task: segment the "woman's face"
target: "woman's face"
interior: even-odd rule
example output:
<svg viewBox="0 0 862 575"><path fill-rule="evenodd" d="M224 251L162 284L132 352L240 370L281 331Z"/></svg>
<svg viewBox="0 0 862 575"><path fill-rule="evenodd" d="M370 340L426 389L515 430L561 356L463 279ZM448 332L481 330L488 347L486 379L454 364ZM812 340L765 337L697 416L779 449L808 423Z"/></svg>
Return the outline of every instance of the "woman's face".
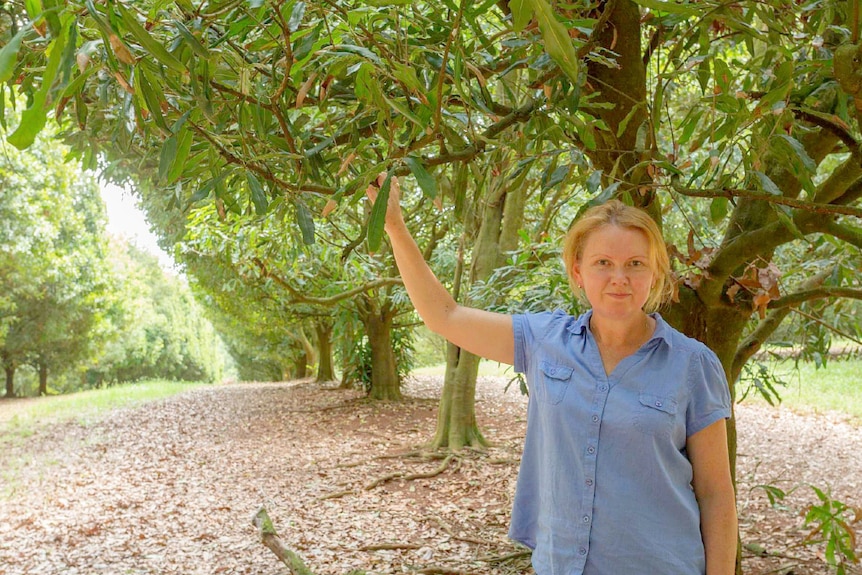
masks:
<svg viewBox="0 0 862 575"><path fill-rule="evenodd" d="M620 227L609 224L597 228L587 236L580 259L575 262L572 272L575 279L582 288L595 314L612 319L629 319L642 313L642 309L648 298L656 277L650 256L650 245L645 233L635 228Z"/></svg>

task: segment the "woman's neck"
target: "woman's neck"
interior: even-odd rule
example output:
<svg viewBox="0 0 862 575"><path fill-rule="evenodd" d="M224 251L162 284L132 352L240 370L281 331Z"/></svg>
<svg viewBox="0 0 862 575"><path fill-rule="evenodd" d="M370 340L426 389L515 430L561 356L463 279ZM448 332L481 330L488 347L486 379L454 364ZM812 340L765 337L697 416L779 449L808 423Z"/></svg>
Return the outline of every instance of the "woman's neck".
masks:
<svg viewBox="0 0 862 575"><path fill-rule="evenodd" d="M599 317L593 314L590 320L590 329L597 343L602 347L612 349L625 349L638 348L651 338L657 321L645 313L641 313L634 317L618 321Z"/></svg>

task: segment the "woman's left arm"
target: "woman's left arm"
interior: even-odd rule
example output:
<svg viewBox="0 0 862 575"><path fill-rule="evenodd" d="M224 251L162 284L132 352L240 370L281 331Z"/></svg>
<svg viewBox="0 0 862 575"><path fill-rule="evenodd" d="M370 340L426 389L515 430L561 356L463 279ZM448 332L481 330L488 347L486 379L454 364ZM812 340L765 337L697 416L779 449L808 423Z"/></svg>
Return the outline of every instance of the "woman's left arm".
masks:
<svg viewBox="0 0 862 575"><path fill-rule="evenodd" d="M735 564L737 552L738 530L735 495L730 472L727 442L726 421L722 419L712 424L688 438L686 448L693 467L693 485L701 515L701 529L706 555L706 575L732 575L735 571Z"/></svg>

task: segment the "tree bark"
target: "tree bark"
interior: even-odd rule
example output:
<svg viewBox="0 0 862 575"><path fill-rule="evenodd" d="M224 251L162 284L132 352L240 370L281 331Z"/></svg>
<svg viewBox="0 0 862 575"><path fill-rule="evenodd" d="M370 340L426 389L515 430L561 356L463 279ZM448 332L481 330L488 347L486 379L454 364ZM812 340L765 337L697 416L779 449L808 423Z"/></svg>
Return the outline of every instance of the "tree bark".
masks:
<svg viewBox="0 0 862 575"><path fill-rule="evenodd" d="M332 358L332 325L326 322L321 321L315 323L319 361L317 375L317 382L326 382L335 380Z"/></svg>
<svg viewBox="0 0 862 575"><path fill-rule="evenodd" d="M306 351L303 347L294 363L294 372L292 375L293 378L300 379L307 377L309 359Z"/></svg>
<svg viewBox="0 0 862 575"><path fill-rule="evenodd" d="M401 400L400 382L397 375L391 334L394 315L387 304L380 308L372 303L369 307L371 313L363 314L372 355L372 382L369 397L376 400Z"/></svg>
<svg viewBox="0 0 862 575"><path fill-rule="evenodd" d="M16 369L14 365L6 365L4 369L6 377L5 393L5 397L10 398L15 397L14 386L14 376Z"/></svg>
<svg viewBox="0 0 862 575"><path fill-rule="evenodd" d="M47 396L48 394L47 388L48 368L47 364L43 362L39 362L39 396Z"/></svg>

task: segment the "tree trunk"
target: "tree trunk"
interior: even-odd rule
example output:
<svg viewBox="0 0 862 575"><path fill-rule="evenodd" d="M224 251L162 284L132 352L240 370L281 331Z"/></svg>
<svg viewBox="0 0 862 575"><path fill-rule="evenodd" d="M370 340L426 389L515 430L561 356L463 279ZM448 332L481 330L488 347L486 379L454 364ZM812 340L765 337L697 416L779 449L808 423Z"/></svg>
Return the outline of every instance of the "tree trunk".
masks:
<svg viewBox="0 0 862 575"><path fill-rule="evenodd" d="M299 355L294 363L294 370L293 377L297 379L302 379L307 377L309 357L305 349L300 349Z"/></svg>
<svg viewBox="0 0 862 575"><path fill-rule="evenodd" d="M39 364L39 396L48 396L47 385L48 371L48 367L46 363L43 362Z"/></svg>
<svg viewBox="0 0 862 575"><path fill-rule="evenodd" d="M365 315L364 319L371 348L372 364L371 376L372 382L369 397L376 400L401 400L400 382L397 375L391 334L394 315L386 306L383 310L379 310L372 306L372 312Z"/></svg>
<svg viewBox="0 0 862 575"><path fill-rule="evenodd" d="M332 328L331 324L324 322L317 322L315 326L317 338L319 361L317 375L317 382L326 382L335 380L332 358L332 343L331 339L332 333Z"/></svg>
<svg viewBox="0 0 862 575"><path fill-rule="evenodd" d="M16 369L13 365L8 365L4 367L6 378L5 397L10 398L15 397L14 386L14 376Z"/></svg>
<svg viewBox="0 0 862 575"><path fill-rule="evenodd" d="M456 451L468 446L487 446L488 444L478 428L475 413L475 392L480 358L463 350L452 344L447 344L447 371L439 405L437 425L431 447L436 449L445 448Z"/></svg>
<svg viewBox="0 0 862 575"><path fill-rule="evenodd" d="M447 348L447 367L438 412L437 424L431 447L437 449L446 448L457 451L465 447L483 447L489 445L477 426L475 412L475 392L480 358L448 343ZM526 196L526 186L516 184L509 187L507 182L502 181L490 187L481 212L481 220L473 253L473 263L470 278L472 282L487 279L496 268L505 263L504 250L517 248L517 233L521 226ZM460 264L456 274L455 298L458 297L461 269ZM481 307L483 302L465 302L469 305Z"/></svg>

